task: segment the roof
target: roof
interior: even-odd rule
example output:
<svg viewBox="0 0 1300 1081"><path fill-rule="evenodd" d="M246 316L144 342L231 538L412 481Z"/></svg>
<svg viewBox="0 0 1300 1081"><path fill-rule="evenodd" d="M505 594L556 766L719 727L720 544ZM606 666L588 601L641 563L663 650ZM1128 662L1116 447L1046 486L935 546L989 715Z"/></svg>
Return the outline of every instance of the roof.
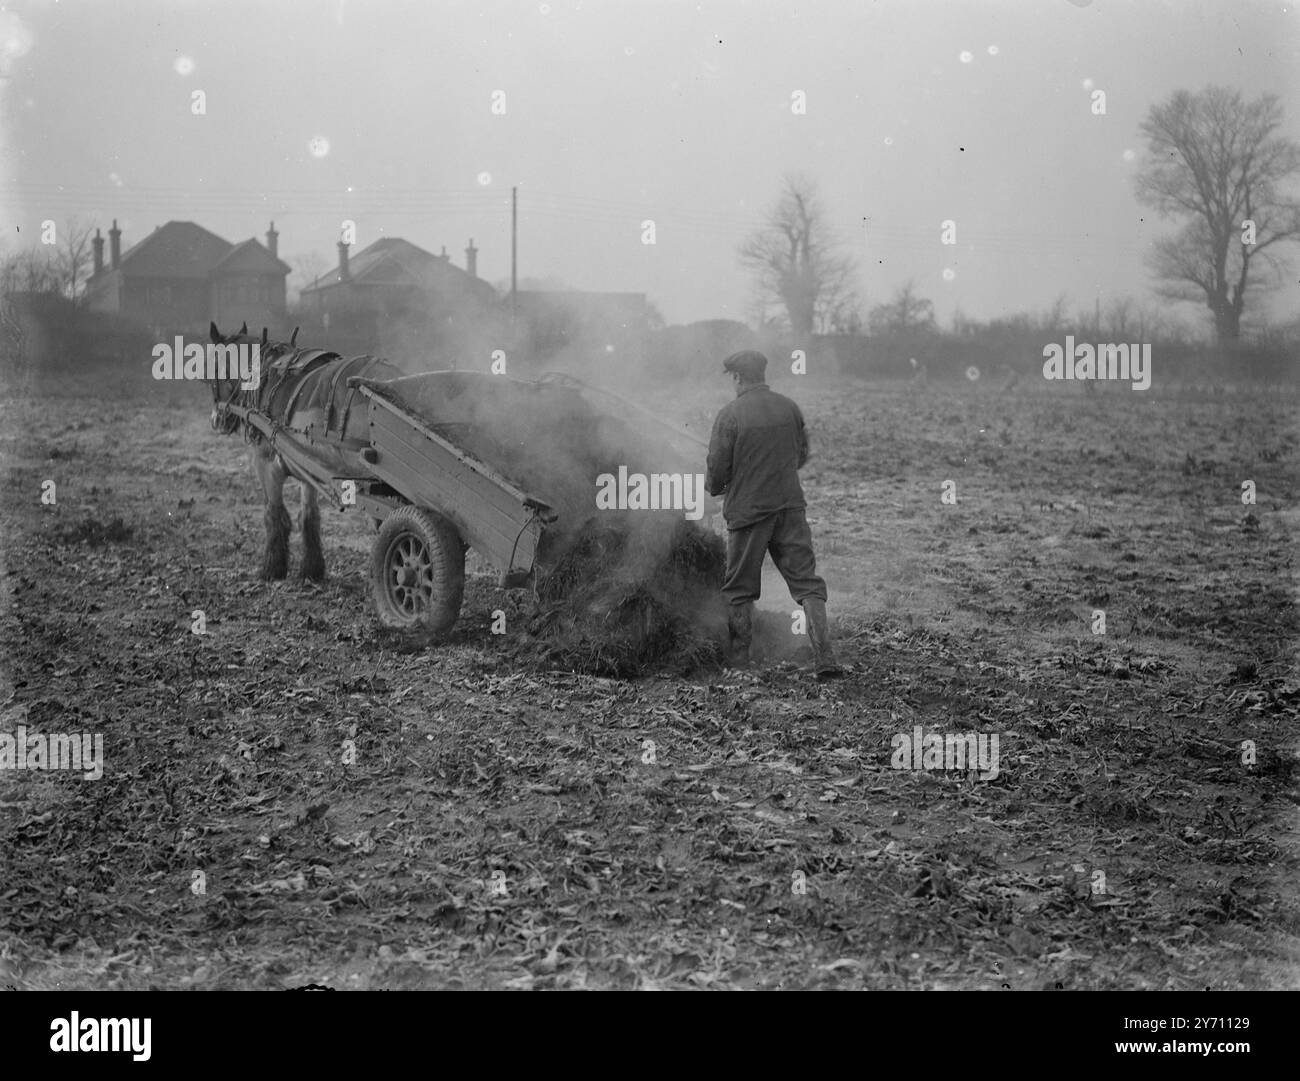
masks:
<svg viewBox="0 0 1300 1081"><path fill-rule="evenodd" d="M292 268L274 255L263 245L253 237L232 247L212 268L210 273L214 275L257 274L289 274Z"/></svg>
<svg viewBox="0 0 1300 1081"><path fill-rule="evenodd" d="M231 251L232 245L227 241L192 222L170 221L121 254L120 270L127 276L206 279L214 266Z"/></svg>
<svg viewBox="0 0 1300 1081"><path fill-rule="evenodd" d="M445 288L450 284L475 289L489 299L496 300L497 294L490 284L451 264L449 259L429 252L401 238L385 236L348 258L349 284L367 286L393 285L429 289ZM343 284L336 266L300 290L303 294Z"/></svg>
<svg viewBox="0 0 1300 1081"><path fill-rule="evenodd" d="M420 270L440 258L401 238L384 237L348 257L349 281L367 284L415 284ZM339 268L335 266L302 289L304 293L341 283Z"/></svg>

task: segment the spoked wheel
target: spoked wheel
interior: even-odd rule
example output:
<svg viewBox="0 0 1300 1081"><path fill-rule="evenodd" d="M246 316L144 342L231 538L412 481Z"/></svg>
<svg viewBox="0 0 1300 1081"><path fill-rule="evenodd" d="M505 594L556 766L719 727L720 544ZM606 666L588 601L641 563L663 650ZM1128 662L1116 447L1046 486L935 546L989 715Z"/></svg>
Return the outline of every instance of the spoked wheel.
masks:
<svg viewBox="0 0 1300 1081"><path fill-rule="evenodd" d="M444 632L454 625L459 615L464 589L464 546L455 527L440 516L410 505L404 505L391 513L383 522L373 544L371 572L372 590L379 619L384 626L396 629L418 629L434 633Z"/></svg>

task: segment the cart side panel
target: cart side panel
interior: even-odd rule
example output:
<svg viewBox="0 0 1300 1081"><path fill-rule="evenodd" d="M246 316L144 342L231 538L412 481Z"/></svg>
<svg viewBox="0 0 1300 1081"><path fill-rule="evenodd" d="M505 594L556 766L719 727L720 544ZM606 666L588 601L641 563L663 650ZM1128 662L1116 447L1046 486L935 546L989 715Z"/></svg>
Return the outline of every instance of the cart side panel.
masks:
<svg viewBox="0 0 1300 1081"><path fill-rule="evenodd" d="M530 571L544 525L519 497L467 463L465 456L449 450L379 399L371 398L368 403L371 439L375 460L367 464L370 472L418 505L429 507L454 522L465 540L502 571L503 579L519 580Z"/></svg>

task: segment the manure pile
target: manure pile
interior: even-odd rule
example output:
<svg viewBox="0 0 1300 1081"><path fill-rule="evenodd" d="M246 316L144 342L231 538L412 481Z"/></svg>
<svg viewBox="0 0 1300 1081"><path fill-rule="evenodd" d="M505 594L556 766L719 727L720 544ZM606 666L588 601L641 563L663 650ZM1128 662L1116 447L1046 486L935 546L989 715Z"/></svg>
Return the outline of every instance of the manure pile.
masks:
<svg viewBox="0 0 1300 1081"><path fill-rule="evenodd" d="M614 416L596 408L576 389L464 372L431 374L375 384L377 390L422 416L437 431L531 494L548 502L560 518L546 530L538 556L537 582L526 625L532 640L523 650L537 660L592 674L622 677L666 669L681 672L722 663L727 614L719 593L725 564L724 542L699 522L687 520L682 511L597 511L597 478L625 466L630 473L701 473L705 467L703 447L696 458L672 447L639 418Z"/></svg>
<svg viewBox="0 0 1300 1081"><path fill-rule="evenodd" d="M538 584L536 608L527 630L539 639L538 656L573 670L608 676L632 676L666 668L682 674L722 663L727 611L719 593L726 558L720 537L672 512L597 515L585 520L560 558Z"/></svg>

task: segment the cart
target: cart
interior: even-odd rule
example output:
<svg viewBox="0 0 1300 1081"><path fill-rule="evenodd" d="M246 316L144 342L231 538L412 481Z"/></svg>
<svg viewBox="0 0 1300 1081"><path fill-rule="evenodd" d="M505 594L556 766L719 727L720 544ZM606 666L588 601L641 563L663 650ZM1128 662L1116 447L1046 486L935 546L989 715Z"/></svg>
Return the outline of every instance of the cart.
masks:
<svg viewBox="0 0 1300 1081"><path fill-rule="evenodd" d="M524 587L545 567L547 529L573 508L542 493L524 490L471 449L483 442L463 404L486 395L548 388L546 392L580 394L599 401L605 414L613 409L670 448L680 461L701 461L705 443L618 396L565 375L550 374L532 384L480 372L446 371L383 381L351 376L346 386L361 398L367 411L369 438L365 446L347 446L329 433L291 431L254 408L230 407L283 458L292 473L340 510L359 510L373 518L377 529L370 557L370 580L377 617L387 628L448 631L459 617L465 581L465 552L472 547L497 570L499 587ZM418 381L423 408L417 413L402 403L400 392Z"/></svg>

